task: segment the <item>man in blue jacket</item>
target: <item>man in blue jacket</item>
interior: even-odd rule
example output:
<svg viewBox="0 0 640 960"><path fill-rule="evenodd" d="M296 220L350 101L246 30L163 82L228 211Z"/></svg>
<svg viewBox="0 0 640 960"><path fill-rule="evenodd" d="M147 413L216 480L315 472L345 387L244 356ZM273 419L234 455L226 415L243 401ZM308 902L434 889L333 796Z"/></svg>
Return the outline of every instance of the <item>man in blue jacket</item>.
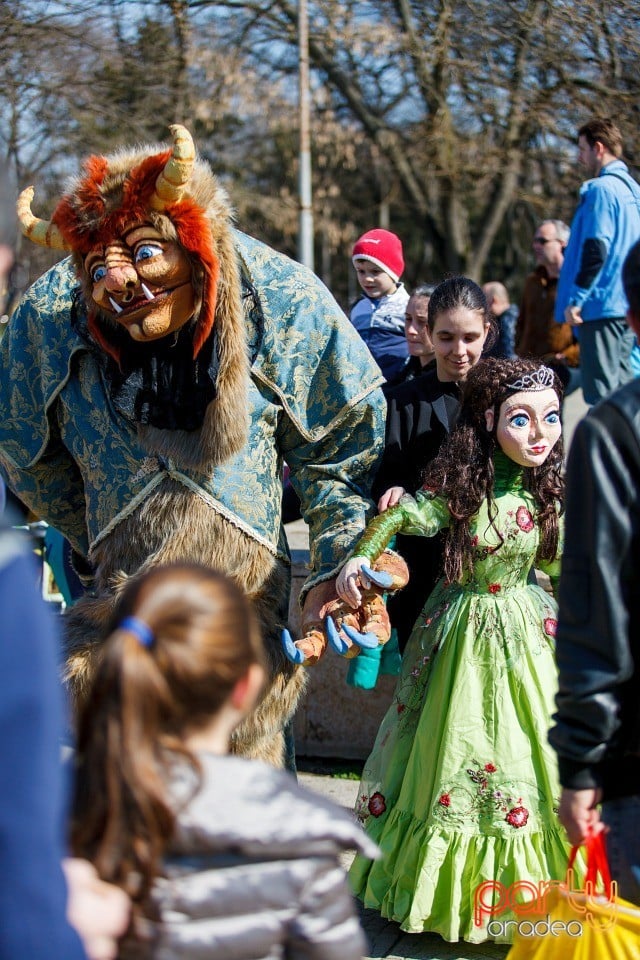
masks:
<svg viewBox="0 0 640 960"><path fill-rule="evenodd" d="M619 128L609 119L595 118L584 124L578 132L578 160L590 178L581 185L580 201L571 226L571 233L558 283L555 316L557 323L567 322L575 327L580 343L583 393L586 403L593 404L633 378L630 356L635 336L626 323L627 302L622 284L621 269L626 255L640 236L640 187L630 175L627 166L622 160L622 138Z"/></svg>

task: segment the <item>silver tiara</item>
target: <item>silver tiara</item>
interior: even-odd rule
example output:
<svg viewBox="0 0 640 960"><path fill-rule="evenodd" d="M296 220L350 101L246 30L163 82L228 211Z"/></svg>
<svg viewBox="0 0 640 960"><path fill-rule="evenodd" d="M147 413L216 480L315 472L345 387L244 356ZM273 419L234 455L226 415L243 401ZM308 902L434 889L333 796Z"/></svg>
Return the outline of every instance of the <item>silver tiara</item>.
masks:
<svg viewBox="0 0 640 960"><path fill-rule="evenodd" d="M525 374L513 382L506 385L507 389L511 390L515 392L522 391L541 391L554 386L555 376L551 369L544 365L542 365L533 372Z"/></svg>

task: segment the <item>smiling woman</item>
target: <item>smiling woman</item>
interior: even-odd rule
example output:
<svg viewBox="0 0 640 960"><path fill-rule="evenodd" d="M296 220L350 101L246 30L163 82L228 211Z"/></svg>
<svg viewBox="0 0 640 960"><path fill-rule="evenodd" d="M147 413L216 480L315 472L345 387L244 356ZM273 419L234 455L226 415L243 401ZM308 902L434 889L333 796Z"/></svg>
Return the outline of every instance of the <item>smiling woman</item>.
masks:
<svg viewBox="0 0 640 960"><path fill-rule="evenodd" d="M465 379L469 371L480 359L490 328L490 322L486 299L481 289L469 278L459 277L446 281L437 288L429 302L428 315L429 330L435 353L438 379L443 382L459 382Z"/></svg>

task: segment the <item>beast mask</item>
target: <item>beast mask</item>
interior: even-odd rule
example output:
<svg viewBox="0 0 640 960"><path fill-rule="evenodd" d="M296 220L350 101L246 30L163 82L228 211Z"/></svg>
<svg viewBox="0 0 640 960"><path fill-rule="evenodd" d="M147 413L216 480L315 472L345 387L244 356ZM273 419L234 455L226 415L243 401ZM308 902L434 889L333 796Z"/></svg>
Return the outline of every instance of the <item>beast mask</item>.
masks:
<svg viewBox="0 0 640 960"><path fill-rule="evenodd" d="M85 175L77 179L59 202L50 221L38 220L31 212L33 188L28 188L19 196L18 213L24 234L36 243L74 253L89 308L89 326L94 338L118 360L120 349L112 333L118 325L125 328L133 339L143 341L164 336L194 320L193 353L196 357L214 324L220 267L207 209L213 198L204 185L209 178L198 167L192 137L182 125L172 126L173 149L150 155L147 150L108 158L93 156L84 163ZM229 219L229 210L214 210L215 218Z"/></svg>
<svg viewBox="0 0 640 960"><path fill-rule="evenodd" d="M191 433L188 444L177 442L186 461L197 464L224 459L245 441L247 357L238 264L230 229L231 213L226 196L207 164L196 157L193 139L184 126L173 125L173 148L145 147L107 157L91 156L57 205L49 222L32 214L33 187L22 191L16 208L24 235L39 244L72 252L87 307L86 325L90 338L118 367L109 374L109 388L115 406L138 423L149 449L178 455L176 433ZM151 399L141 398L151 379L153 386ZM197 430L201 453L195 454L193 430ZM173 439L157 439L162 431L174 433Z"/></svg>

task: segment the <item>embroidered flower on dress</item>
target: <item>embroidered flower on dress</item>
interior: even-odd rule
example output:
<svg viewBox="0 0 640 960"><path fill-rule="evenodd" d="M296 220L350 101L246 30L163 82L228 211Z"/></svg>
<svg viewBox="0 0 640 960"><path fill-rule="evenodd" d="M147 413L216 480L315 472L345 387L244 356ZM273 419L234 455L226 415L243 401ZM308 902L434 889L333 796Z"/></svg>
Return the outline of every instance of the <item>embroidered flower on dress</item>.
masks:
<svg viewBox="0 0 640 960"><path fill-rule="evenodd" d="M375 817L380 817L386 810L386 804L384 796L379 792L375 792L370 798L368 804L368 811Z"/></svg>
<svg viewBox="0 0 640 960"><path fill-rule="evenodd" d="M465 776L475 785L469 793L468 784L461 783L459 777L440 785L442 792L435 801L432 812L435 817L448 823L480 822L480 818L495 824L507 822L512 828L519 829L526 827L531 815L529 809L524 806L520 790L514 790L512 781L508 780L492 761L483 762L473 757L473 766L465 769ZM460 795L464 799L461 804L458 799Z"/></svg>
<svg viewBox="0 0 640 960"><path fill-rule="evenodd" d="M526 507L522 506L516 510L516 522L519 528L524 532L530 532L534 527L534 520L529 510Z"/></svg>
<svg viewBox="0 0 640 960"><path fill-rule="evenodd" d="M508 823L515 828L521 828L525 826L529 817L529 813L527 809L522 806L517 806L510 810L505 818Z"/></svg>
<svg viewBox="0 0 640 960"><path fill-rule="evenodd" d="M492 583L488 585L488 589L489 593L496 595L501 589L501 585L497 583Z"/></svg>
<svg viewBox="0 0 640 960"><path fill-rule="evenodd" d="M543 623L544 630L547 635L554 637L556 636L557 626L557 620L553 618L546 618Z"/></svg>

